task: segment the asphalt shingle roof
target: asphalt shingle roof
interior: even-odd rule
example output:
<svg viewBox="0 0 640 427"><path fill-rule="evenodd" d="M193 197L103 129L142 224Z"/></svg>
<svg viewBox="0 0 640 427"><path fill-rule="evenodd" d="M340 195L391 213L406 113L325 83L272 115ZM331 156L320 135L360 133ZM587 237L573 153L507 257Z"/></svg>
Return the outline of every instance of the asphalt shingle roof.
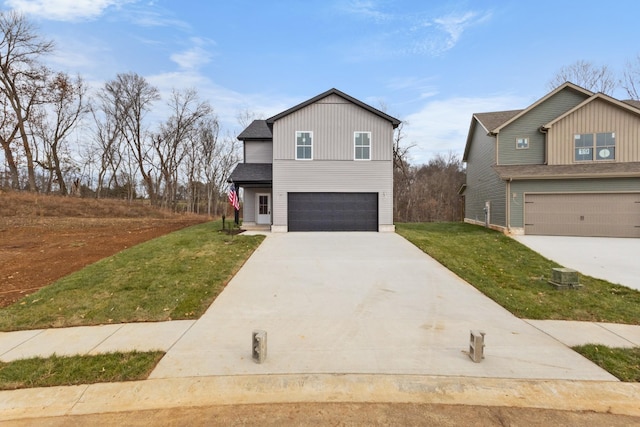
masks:
<svg viewBox="0 0 640 427"><path fill-rule="evenodd" d="M504 123L508 121L519 113L524 110L520 109L518 110L513 110L493 112L479 113L473 114L487 130L489 133Z"/></svg>
<svg viewBox="0 0 640 427"><path fill-rule="evenodd" d="M231 174L229 180L239 185L252 184L268 184L272 183L272 163L239 163Z"/></svg>
<svg viewBox="0 0 640 427"><path fill-rule="evenodd" d="M272 131L266 120L254 120L249 126L238 135L237 139L242 141L247 140L272 140Z"/></svg>
<svg viewBox="0 0 640 427"><path fill-rule="evenodd" d="M543 179L566 178L595 178L618 177L640 177L640 162L613 163L609 162L602 163L586 163L566 165L494 165L493 167L502 180L515 179Z"/></svg>

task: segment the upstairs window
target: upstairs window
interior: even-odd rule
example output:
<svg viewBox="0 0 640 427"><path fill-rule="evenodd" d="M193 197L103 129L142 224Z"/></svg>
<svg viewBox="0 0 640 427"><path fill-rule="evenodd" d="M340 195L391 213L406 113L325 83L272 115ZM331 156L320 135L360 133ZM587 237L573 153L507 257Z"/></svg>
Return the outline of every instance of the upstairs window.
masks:
<svg viewBox="0 0 640 427"><path fill-rule="evenodd" d="M614 132L609 132L607 133L601 133L575 134L574 137L575 161L590 161L615 160L615 150L616 144Z"/></svg>
<svg viewBox="0 0 640 427"><path fill-rule="evenodd" d="M354 160L371 160L371 132L354 132Z"/></svg>
<svg viewBox="0 0 640 427"><path fill-rule="evenodd" d="M310 131L296 131L296 160L311 160L312 158L313 146L312 141L313 137L313 133Z"/></svg>
<svg viewBox="0 0 640 427"><path fill-rule="evenodd" d="M529 147L529 138L519 137L517 138L516 139L516 148L519 149L528 149Z"/></svg>

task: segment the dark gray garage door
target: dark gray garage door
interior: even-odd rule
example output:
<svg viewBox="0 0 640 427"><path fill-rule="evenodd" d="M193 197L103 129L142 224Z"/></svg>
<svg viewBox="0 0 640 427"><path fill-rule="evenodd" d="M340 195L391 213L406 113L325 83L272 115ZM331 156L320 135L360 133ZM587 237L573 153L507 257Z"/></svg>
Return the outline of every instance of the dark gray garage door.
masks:
<svg viewBox="0 0 640 427"><path fill-rule="evenodd" d="M640 193L571 193L569 194L526 194L525 199L525 234L542 235L587 236L608 237L640 237Z"/></svg>
<svg viewBox="0 0 640 427"><path fill-rule="evenodd" d="M288 193L288 231L378 231L378 193Z"/></svg>

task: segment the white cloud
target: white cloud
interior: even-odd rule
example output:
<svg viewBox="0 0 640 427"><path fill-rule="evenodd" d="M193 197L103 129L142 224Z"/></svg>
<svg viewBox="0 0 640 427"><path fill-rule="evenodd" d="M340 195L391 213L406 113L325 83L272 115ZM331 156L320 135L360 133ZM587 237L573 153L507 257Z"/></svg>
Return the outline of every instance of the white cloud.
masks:
<svg viewBox="0 0 640 427"><path fill-rule="evenodd" d="M190 38L193 46L186 50L178 53L172 54L169 58L178 65L181 69L188 70L196 69L210 62L213 55L205 47L214 43L213 42L199 38Z"/></svg>
<svg viewBox="0 0 640 427"><path fill-rule="evenodd" d="M201 100L208 100L216 113L223 129L236 134L240 132L237 116L241 111L247 110L259 117L267 118L284 110L302 101L298 99L289 99L283 96L264 93L241 93L216 84L207 76L192 70L184 70L175 72L163 73L145 77L149 83L159 89L162 99L155 106L153 116L149 119L157 121L164 120L169 114L165 107L164 101L168 100L172 89L183 89L196 88Z"/></svg>
<svg viewBox="0 0 640 427"><path fill-rule="evenodd" d="M38 16L48 19L60 21L68 21L89 20L94 19L101 15L105 10L111 7L118 8L125 4L137 1L138 0L5 0L5 5L25 14Z"/></svg>
<svg viewBox="0 0 640 427"><path fill-rule="evenodd" d="M378 21L386 20L391 18L391 16L385 13L378 10L378 6L375 1L367 0L353 0L345 4L341 4L340 6L343 10L347 12L364 18L371 19Z"/></svg>
<svg viewBox="0 0 640 427"><path fill-rule="evenodd" d="M406 135L404 142L405 146L416 145L409 151L412 163L417 164L424 164L439 153L445 155L452 153L462 156L464 150L472 113L498 111L525 108L529 103L528 99L505 95L483 98L460 97L431 101L424 104L420 110L405 117L406 123L404 130Z"/></svg>
<svg viewBox="0 0 640 427"><path fill-rule="evenodd" d="M470 11L458 14L450 14L430 20L426 20L411 28L413 34L417 40L409 50L413 53L425 53L433 55L437 55L447 51L455 47L466 30L471 27L488 21L492 16L491 12L481 13Z"/></svg>

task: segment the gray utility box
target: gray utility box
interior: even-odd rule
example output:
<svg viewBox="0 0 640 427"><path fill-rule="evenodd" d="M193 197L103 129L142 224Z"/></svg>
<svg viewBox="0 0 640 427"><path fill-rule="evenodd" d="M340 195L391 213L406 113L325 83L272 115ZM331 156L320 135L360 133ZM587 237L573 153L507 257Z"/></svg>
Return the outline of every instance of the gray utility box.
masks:
<svg viewBox="0 0 640 427"><path fill-rule="evenodd" d="M583 286L579 282L579 277L578 272L572 269L566 268L552 268L552 279L548 282L558 289L578 289Z"/></svg>

